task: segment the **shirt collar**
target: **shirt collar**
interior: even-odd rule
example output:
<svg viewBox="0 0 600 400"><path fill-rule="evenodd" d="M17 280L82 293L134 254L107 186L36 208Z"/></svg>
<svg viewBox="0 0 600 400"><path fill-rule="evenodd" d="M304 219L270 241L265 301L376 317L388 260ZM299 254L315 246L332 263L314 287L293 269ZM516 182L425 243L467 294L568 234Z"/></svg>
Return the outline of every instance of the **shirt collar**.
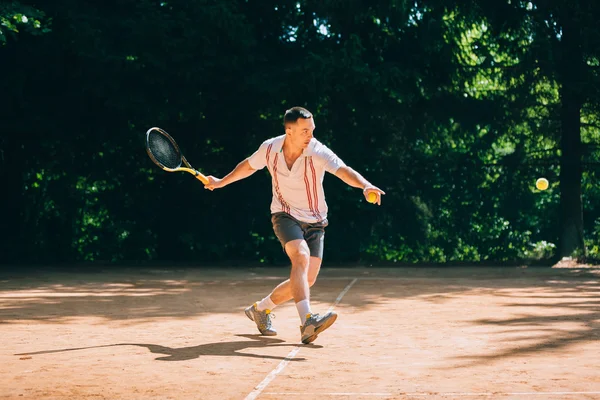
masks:
<svg viewBox="0 0 600 400"><path fill-rule="evenodd" d="M313 136L308 146L304 149L302 155L301 153L301 157L304 157L313 155L314 151L315 148L318 142ZM281 136L280 143L278 143L278 148L279 146L278 152L281 153L283 152L283 147L285 140L286 137L285 134Z"/></svg>

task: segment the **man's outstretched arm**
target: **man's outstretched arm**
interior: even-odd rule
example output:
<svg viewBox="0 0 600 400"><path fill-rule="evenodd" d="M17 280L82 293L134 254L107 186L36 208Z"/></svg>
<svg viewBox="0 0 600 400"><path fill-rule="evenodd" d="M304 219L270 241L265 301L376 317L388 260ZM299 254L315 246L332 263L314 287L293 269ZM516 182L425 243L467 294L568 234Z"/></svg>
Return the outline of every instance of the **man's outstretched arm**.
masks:
<svg viewBox="0 0 600 400"><path fill-rule="evenodd" d="M363 189L363 193L367 201L369 193L373 192L377 194L377 204L380 205L381 203L381 195L386 193L384 191L373 185L367 180L359 173L353 169L347 166L342 166L335 172L335 176L336 176L350 186L358 188Z"/></svg>
<svg viewBox="0 0 600 400"><path fill-rule="evenodd" d="M234 182L244 179L248 177L257 171L250 166L248 159L245 159L236 166L231 172L221 179L217 178L213 176L207 176L209 181L204 187L211 191L215 189L222 188Z"/></svg>

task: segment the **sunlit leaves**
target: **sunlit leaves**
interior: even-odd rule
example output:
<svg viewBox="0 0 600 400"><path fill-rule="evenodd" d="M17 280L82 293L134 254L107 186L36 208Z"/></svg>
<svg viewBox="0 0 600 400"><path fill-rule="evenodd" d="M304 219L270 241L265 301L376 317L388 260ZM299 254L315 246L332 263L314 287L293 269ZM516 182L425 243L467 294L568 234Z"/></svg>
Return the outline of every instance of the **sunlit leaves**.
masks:
<svg viewBox="0 0 600 400"><path fill-rule="evenodd" d="M16 38L18 34L29 33L27 34L37 35L50 32L50 21L43 12L32 7L24 5L18 2L13 2L0 5L0 45L5 45L10 38Z"/></svg>

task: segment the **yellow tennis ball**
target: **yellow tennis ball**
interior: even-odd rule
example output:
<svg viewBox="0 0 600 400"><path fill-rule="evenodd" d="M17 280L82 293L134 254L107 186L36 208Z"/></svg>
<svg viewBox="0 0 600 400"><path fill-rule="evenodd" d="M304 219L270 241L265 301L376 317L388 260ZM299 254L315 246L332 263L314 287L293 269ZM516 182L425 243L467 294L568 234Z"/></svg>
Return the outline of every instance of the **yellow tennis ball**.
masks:
<svg viewBox="0 0 600 400"><path fill-rule="evenodd" d="M378 198L378 196L376 192L370 192L367 197L367 201L371 203L376 203Z"/></svg>
<svg viewBox="0 0 600 400"><path fill-rule="evenodd" d="M545 178L540 178L536 181L536 185L537 189L541 190L545 190L549 187L549 183L547 179Z"/></svg>

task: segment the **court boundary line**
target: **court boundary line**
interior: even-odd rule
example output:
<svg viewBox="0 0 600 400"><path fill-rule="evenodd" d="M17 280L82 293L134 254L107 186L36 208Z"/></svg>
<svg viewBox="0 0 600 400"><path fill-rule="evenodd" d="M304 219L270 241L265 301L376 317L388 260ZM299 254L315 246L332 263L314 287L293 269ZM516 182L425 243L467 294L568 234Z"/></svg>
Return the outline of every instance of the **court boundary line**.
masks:
<svg viewBox="0 0 600 400"><path fill-rule="evenodd" d="M332 392L328 393L316 392L264 392L265 395L275 395L306 396L316 395L325 396L352 396L375 397L404 396L420 397L437 396L453 396L476 397L503 396L526 395L530 396L535 395L539 396L590 395L600 395L600 391L558 391L554 392L398 392L394 393L378 392Z"/></svg>
<svg viewBox="0 0 600 400"><path fill-rule="evenodd" d="M319 276L318 281L334 281L356 279L363 281L399 281L403 280L407 281L429 279L429 278L440 279L440 277L432 276L407 276L389 277L391 276L381 277L368 276L362 277L345 276L337 277ZM248 281L262 281L269 280L278 281L290 278L283 275L281 276L251 277L246 279ZM444 276L443 279L463 279L463 277L457 276ZM476 279L486 278L486 276L468 277L478 280ZM508 277L516 279L523 277ZM227 280L220 280L226 283ZM540 275L535 277L545 277ZM213 282L221 282L219 281L210 281ZM550 279L550 276L546 277Z"/></svg>
<svg viewBox="0 0 600 400"><path fill-rule="evenodd" d="M259 384L255 386L254 390L245 397L245 400L255 400L264 390L285 368L301 349L303 344L299 342L288 354L285 359L280 362L277 367L270 372ZM344 296L359 279L360 278L354 278L340 293L327 311L328 312L332 311L337 306Z"/></svg>

